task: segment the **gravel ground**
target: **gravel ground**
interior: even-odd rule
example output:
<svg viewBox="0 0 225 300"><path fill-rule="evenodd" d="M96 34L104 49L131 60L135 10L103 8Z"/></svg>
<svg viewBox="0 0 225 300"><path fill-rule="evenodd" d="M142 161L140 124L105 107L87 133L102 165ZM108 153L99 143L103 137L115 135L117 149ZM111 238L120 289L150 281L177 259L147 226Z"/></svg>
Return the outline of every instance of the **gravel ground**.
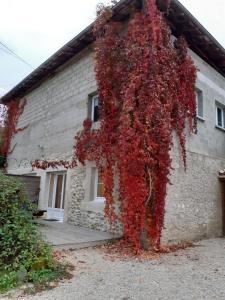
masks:
<svg viewBox="0 0 225 300"><path fill-rule="evenodd" d="M85 249L71 252L70 257L75 266L74 278L69 281L60 283L58 287L52 290L41 293L34 296L28 296L19 298L25 300L103 300L114 299L119 300L139 299L137 300L176 299L182 300L185 299L208 299L212 300L221 299L225 300L225 239L212 239L196 243L196 247L191 248L173 253L162 255L158 258L141 261L136 259L120 260L107 259L105 254L100 249ZM4 299L19 299L18 294Z"/></svg>

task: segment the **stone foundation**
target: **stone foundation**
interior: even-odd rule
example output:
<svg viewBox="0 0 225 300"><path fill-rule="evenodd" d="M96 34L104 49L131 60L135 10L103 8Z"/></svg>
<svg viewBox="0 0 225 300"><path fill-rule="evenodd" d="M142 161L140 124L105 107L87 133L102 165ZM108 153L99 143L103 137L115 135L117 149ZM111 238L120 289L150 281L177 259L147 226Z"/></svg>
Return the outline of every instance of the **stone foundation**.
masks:
<svg viewBox="0 0 225 300"><path fill-rule="evenodd" d="M93 201L88 201L90 202L85 201L85 185L91 183L86 181L86 168L82 166L79 166L72 172L71 177L71 200L67 208L68 212L68 218L67 216L68 223L70 223L77 226L81 226L93 229L110 232L121 234L122 232L122 226L118 221L114 224L110 225L109 221L107 219L104 214L104 203L100 204Z"/></svg>
<svg viewBox="0 0 225 300"><path fill-rule="evenodd" d="M162 243L165 244L199 239L207 237L218 237L222 235L222 184L218 179L218 170L224 168L225 160L202 155L188 151L187 154L187 170L185 173L183 163L176 147L172 153L173 165L174 170L171 175L171 181L172 185L168 185L168 191L166 201L166 208L164 229L162 233ZM122 226L118 223L111 227L107 219L104 215L104 204L95 203L94 201L86 201L85 191L90 184L87 180L85 167L79 166L76 170L72 171L71 180L71 187L72 195L68 210L68 222L75 225L81 226L104 231L109 231L118 233L122 233Z"/></svg>

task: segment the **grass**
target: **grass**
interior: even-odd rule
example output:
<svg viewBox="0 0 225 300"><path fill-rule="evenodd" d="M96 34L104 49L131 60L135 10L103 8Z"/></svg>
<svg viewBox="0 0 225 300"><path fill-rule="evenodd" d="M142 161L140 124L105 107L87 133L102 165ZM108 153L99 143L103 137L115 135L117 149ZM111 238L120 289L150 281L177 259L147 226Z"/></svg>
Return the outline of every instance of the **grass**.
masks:
<svg viewBox="0 0 225 300"><path fill-rule="evenodd" d="M70 271L72 266L65 265L61 263L56 263L55 267L51 269L44 269L36 270L28 272L28 273L24 270L16 271L0 272L0 294L4 294L13 289L22 287L23 286L25 287L24 292L30 294L34 294L44 290L51 289L56 286L59 281L65 279L69 279L73 276Z"/></svg>

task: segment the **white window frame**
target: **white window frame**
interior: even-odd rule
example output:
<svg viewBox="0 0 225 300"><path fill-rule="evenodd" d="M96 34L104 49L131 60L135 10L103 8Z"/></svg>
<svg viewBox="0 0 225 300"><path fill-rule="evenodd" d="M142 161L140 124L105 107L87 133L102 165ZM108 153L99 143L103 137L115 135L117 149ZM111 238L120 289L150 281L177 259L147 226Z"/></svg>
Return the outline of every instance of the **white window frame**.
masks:
<svg viewBox="0 0 225 300"><path fill-rule="evenodd" d="M95 172L94 174L95 178L94 189L94 201L98 203L104 203L106 199L104 198L106 197L98 197L97 194L98 188L99 172L97 168L95 168Z"/></svg>
<svg viewBox="0 0 225 300"><path fill-rule="evenodd" d="M95 105L95 101L97 98L98 102L98 108L99 106L99 96L98 95L94 95L93 97L92 95L91 102L91 120L96 123L100 121L99 120L95 121L94 120Z"/></svg>
<svg viewBox="0 0 225 300"><path fill-rule="evenodd" d="M224 118L225 110L223 106L224 105L221 105L217 103L216 104L216 127L220 128L224 130L225 130L225 122ZM218 109L220 109L222 113L222 126L218 124Z"/></svg>
<svg viewBox="0 0 225 300"><path fill-rule="evenodd" d="M195 90L196 102L197 118L201 120L201 121L205 121L204 116L204 108L203 93L201 89L200 91L200 89L196 87ZM198 111L200 97L201 97L202 103L202 115L203 116L199 115L199 109Z"/></svg>

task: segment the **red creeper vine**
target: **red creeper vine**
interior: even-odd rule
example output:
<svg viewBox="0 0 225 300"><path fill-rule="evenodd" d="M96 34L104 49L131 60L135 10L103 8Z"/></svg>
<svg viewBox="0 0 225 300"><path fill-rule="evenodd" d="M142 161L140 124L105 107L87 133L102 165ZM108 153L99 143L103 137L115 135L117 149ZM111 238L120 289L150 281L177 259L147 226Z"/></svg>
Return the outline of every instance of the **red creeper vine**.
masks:
<svg viewBox="0 0 225 300"><path fill-rule="evenodd" d="M127 29L123 23L112 20L112 10L108 8L103 9L99 14L94 31L96 37L95 50L95 70L100 100L100 130L92 130L92 124L90 120L85 120L83 131L78 134L76 138L75 156L83 163L87 160L95 161L97 166L103 173L103 179L105 187L106 206L105 213L113 222L116 217L113 194L115 169L119 180L119 201L121 212L120 218L124 228L124 234L137 250L141 248L141 238L144 232L151 246L159 248L164 219L166 193L171 167L170 151L173 144L173 131L178 135L185 168L186 166L185 133L186 122L188 120L190 131L194 129L196 110L194 87L196 79L196 69L192 60L188 53L187 45L183 37L174 40L169 27L162 12L158 10L155 0L146 0L144 7L141 11L135 11L128 21Z"/></svg>
<svg viewBox="0 0 225 300"><path fill-rule="evenodd" d="M165 201L171 166L170 152L173 145L173 132L177 134L179 140L183 161L186 169L185 128L188 121L191 133L195 128L196 105L194 88L196 79L196 68L188 53L188 49L185 39L181 37L174 39L163 14L158 9L155 0L145 0L143 10L134 10L127 24L112 19L113 13L109 7L99 10L94 30L94 34L96 39L94 52L95 58L95 71L100 101L100 126L99 130L92 130L92 120L85 120L83 130L77 134L74 157L72 163L74 168L77 160L84 164L86 160L95 161L103 176L106 201L105 213L113 223L118 217L123 225L125 237L133 244L137 251L142 247L141 240L144 233L151 246L159 248L165 213ZM8 115L4 140L4 154L10 154L11 141L15 133L24 129L16 129L17 122L24 108L25 103L15 101L8 103ZM71 167L70 163L50 161L35 161L33 167L44 169L51 167L63 166L67 168ZM114 195L115 179L115 173L119 180L118 196L121 215L117 215Z"/></svg>
<svg viewBox="0 0 225 300"><path fill-rule="evenodd" d="M3 144L1 148L1 155L6 159L10 153L11 154L14 150L17 145L12 146L12 142L13 138L17 133L22 131L26 129L28 126L26 126L22 128L17 128L17 125L20 117L24 110L24 108L26 104L26 99L21 99L23 100L17 101L13 100L7 103L6 106L5 127L3 133ZM7 161L4 166L7 167Z"/></svg>

